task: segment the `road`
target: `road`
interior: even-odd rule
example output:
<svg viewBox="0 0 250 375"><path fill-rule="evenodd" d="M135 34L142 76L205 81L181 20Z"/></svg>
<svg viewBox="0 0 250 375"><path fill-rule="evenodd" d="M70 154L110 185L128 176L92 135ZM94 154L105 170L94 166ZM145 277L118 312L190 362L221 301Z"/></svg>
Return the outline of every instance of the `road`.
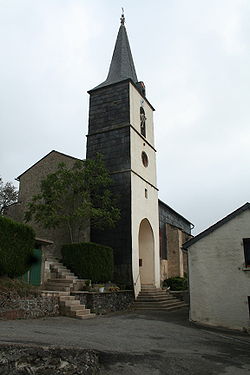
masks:
<svg viewBox="0 0 250 375"><path fill-rule="evenodd" d="M32 320L0 321L0 342L33 344L40 345L51 345L94 349L99 352L101 367L101 374L106 375L141 375L185 375L191 374L196 375L250 375L250 336L195 327L188 322L188 313L186 309L175 312L164 312L146 311L138 313L132 312L108 315L82 321L64 317L60 317Z"/></svg>

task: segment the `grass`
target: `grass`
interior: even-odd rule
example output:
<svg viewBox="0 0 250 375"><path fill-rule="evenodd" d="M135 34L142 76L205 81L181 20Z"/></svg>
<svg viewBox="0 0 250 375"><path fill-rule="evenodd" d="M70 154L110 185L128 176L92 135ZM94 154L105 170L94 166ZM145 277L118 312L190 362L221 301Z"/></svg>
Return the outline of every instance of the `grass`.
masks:
<svg viewBox="0 0 250 375"><path fill-rule="evenodd" d="M38 290L36 287L32 286L21 280L17 279L13 279L6 277L0 277L0 296L3 295L10 295L24 297L31 295L36 295L38 294Z"/></svg>

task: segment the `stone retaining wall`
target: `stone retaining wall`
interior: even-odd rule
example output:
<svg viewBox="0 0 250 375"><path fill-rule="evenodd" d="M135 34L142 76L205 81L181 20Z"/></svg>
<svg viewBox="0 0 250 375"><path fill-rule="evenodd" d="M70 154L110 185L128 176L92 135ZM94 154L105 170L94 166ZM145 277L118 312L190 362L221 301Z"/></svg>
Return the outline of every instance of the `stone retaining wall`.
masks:
<svg viewBox="0 0 250 375"><path fill-rule="evenodd" d="M73 292L71 294L78 297L82 304L83 304L93 312L97 314L104 314L106 313L120 311L129 309L134 301L134 295L133 291L128 291L106 292L101 293L89 292L84 292L79 291Z"/></svg>
<svg viewBox="0 0 250 375"><path fill-rule="evenodd" d="M5 294L0 293L0 319L17 319L22 318L26 319L33 318L38 318L50 316L55 316L59 315L59 302L57 297L53 297L31 296L24 297L14 296L10 294L5 293Z"/></svg>
<svg viewBox="0 0 250 375"><path fill-rule="evenodd" d="M99 362L97 354L93 351L89 350L74 348L39 347L34 346L0 344L0 374L12 375L23 374L46 375L50 374L75 375L95 375L100 374L99 369Z"/></svg>
<svg viewBox="0 0 250 375"><path fill-rule="evenodd" d="M189 291L187 290L183 291L170 291L170 294L189 305L190 303L190 298Z"/></svg>

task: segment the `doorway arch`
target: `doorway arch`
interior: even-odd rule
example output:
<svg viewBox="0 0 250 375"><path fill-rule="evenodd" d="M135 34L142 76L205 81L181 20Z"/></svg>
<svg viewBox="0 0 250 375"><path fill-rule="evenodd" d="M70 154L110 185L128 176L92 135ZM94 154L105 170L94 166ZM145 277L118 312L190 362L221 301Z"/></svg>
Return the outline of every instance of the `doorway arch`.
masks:
<svg viewBox="0 0 250 375"><path fill-rule="evenodd" d="M140 274L141 284L154 284L155 277L154 276L154 237L152 227L147 219L143 219L140 224L139 231L139 268Z"/></svg>

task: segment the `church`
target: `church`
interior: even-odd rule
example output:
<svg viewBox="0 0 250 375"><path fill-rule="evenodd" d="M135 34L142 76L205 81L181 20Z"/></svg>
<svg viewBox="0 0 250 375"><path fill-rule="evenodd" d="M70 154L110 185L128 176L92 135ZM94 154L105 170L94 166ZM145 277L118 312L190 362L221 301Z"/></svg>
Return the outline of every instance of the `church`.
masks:
<svg viewBox="0 0 250 375"><path fill-rule="evenodd" d="M97 153L101 153L112 178L112 190L118 197L118 206L121 211L121 218L115 229L99 232L90 227L84 234L82 240L95 242L110 246L114 249L115 272L114 279L132 286L137 296L143 286L152 286L159 288L162 280L168 277L177 276L183 276L187 269L187 255L182 250L182 244L191 238L192 224L186 219L158 198L158 193L156 173L156 150L154 138L154 125L153 118L154 108L147 98L145 84L138 80L126 30L124 14L122 17L107 78L104 82L88 91L90 95L86 158L94 158ZM19 197L17 203L8 208L7 215L17 221L22 221L26 206L34 194L38 193L41 180L56 170L59 163L63 162L68 166L73 166L76 158L53 150L19 176ZM41 228L38 224L32 223L38 238L47 240L47 250L57 255L63 243L69 242L64 229L49 230Z"/></svg>

